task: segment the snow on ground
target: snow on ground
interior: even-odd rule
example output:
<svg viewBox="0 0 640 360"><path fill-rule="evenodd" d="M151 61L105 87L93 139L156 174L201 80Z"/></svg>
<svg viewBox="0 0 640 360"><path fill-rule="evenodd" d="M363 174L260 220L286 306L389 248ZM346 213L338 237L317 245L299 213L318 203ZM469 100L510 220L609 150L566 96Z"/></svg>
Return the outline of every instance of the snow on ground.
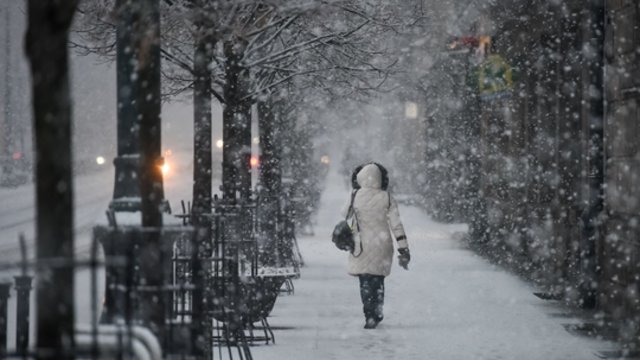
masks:
<svg viewBox="0 0 640 360"><path fill-rule="evenodd" d="M339 219L337 214L349 196L340 179L332 174L327 188L323 195L314 236L299 239L306 265L302 270L302 278L295 282L295 295L280 297L269 322L275 329L276 345L253 347L253 358L260 360L304 359L308 360L391 359L434 359L438 360L463 359L511 360L516 359L575 360L596 359L594 352L602 349L603 343L569 334L561 325L572 320L550 317L550 311L560 312L531 294L535 290L518 278L490 264L466 248L460 241L460 234L466 230L465 225L446 225L433 222L420 209L401 206L401 215L408 233L412 258L408 272L397 266L397 259L391 274L386 280L385 319L376 330L365 330L357 279L346 274L346 255L335 248L329 239L332 229Z"/></svg>
<svg viewBox="0 0 640 360"><path fill-rule="evenodd" d="M489 264L465 248L458 239L465 226L433 223L420 209L402 206L401 213L408 233L413 259L408 273L396 265L386 283L385 319L377 330L364 330L357 279L346 275L346 254L335 249L329 239L333 226L339 219L337 214L348 199L348 193L338 175L332 174L323 197L314 236L301 238L300 243L306 262L301 279L296 281L296 294L279 298L270 322L275 327L277 345L252 347L254 358L258 360L308 359L403 359L596 359L591 353L601 347L601 343L570 335L560 326L570 320L549 317L549 305L532 296L533 289L519 279ZM92 226L103 219L113 187L113 172L108 172L76 178L76 245L79 255L88 251ZM0 191L0 247L4 260L14 256L17 231L23 231L31 238L33 229L33 186L25 186L20 188ZM189 198L191 183L191 166L176 167L175 172L165 180L166 192L175 213L179 210L178 200ZM88 320L90 312L89 271L79 271L76 276L76 304L78 319ZM9 347L14 345L15 318L10 310ZM12 293L9 306L13 310L16 293ZM7 280L13 272L3 272L0 277Z"/></svg>
<svg viewBox="0 0 640 360"><path fill-rule="evenodd" d="M31 260L35 255L35 197L33 184L28 184L15 188L0 188L0 266L21 260L18 240L18 234L23 233L27 241L27 255ZM114 170L110 167L103 171L74 178L74 208L75 248L76 256L86 258L90 251L91 245L91 231L94 225L104 217L113 190ZM83 269L76 272L76 293L75 302L78 319L89 319L90 310L89 281L89 272ZM10 351L15 348L16 292L12 289L8 303L9 315L7 344ZM19 272L17 268L0 270L0 282L11 281ZM31 291L31 318L35 320L35 291ZM102 297L102 273L100 270L98 285L99 293L97 298L99 302ZM30 340L35 339L35 325L30 327Z"/></svg>

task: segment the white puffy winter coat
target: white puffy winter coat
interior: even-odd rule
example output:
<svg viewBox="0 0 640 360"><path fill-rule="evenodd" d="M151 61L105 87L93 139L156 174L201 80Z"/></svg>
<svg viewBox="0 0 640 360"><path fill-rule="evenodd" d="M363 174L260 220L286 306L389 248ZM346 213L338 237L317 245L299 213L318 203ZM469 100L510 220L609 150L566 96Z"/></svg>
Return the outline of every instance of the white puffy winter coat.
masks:
<svg viewBox="0 0 640 360"><path fill-rule="evenodd" d="M353 205L359 234L356 238L356 248L353 254L349 254L348 272L352 275L366 274L388 276L393 262L394 248L392 235L396 239L399 248L407 248L408 246L403 226L400 220L397 204L393 197L386 191L381 189L382 175L377 165L371 164L364 166L357 175L357 181L361 188L357 191ZM343 216L347 216L348 205L343 211Z"/></svg>

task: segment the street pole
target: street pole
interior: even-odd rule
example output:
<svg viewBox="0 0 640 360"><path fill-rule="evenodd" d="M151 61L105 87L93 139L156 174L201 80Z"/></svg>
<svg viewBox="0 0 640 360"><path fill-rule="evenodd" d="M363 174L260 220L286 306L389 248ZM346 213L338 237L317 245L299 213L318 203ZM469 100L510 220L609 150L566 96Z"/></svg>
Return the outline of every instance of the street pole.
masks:
<svg viewBox="0 0 640 360"><path fill-rule="evenodd" d="M115 176L113 198L109 206L112 211L141 211L141 198L139 182L140 172L140 142L139 138L140 124L137 117L138 111L138 104L135 100L138 93L138 82L134 80L136 50L133 43L132 35L134 18L131 0L117 0L115 5L116 23L116 61L117 83L117 156L114 160L115 170Z"/></svg>

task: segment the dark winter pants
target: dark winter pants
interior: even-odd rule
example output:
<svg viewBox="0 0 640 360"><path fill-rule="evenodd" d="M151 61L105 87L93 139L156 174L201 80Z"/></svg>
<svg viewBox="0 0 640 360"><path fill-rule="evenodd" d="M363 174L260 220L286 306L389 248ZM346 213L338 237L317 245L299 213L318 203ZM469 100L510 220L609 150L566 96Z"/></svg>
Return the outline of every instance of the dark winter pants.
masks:
<svg viewBox="0 0 640 360"><path fill-rule="evenodd" d="M381 321L383 317L384 293L384 276L363 274L359 275L361 299L362 301L364 314L366 319L374 319L378 321Z"/></svg>

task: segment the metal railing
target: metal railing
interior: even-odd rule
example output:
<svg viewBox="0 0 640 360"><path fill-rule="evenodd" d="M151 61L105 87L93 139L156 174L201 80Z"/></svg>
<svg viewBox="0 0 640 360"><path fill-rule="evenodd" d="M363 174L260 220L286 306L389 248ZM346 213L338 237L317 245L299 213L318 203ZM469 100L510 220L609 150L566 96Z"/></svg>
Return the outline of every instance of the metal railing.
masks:
<svg viewBox="0 0 640 360"><path fill-rule="evenodd" d="M179 216L185 219L184 224L152 228L112 225L95 227L89 256L84 258L50 260L46 262L29 261L27 257L25 241L21 238L22 259L12 262L0 263L0 270L17 272L12 282L0 283L0 358L36 359L41 349L29 339L30 323L30 303L37 293L31 291L43 270L60 266L73 267L74 271L88 271L88 288L75 289L86 293L91 308L89 319L77 319L73 337L67 350L69 357L80 359L252 359L250 345L258 343L275 343L275 337L267 319L280 292L293 292L292 279L299 277L300 261L289 207L278 205L275 231L266 235L263 225L265 215L256 201L240 204L229 204L216 198L210 214L202 214L206 220L193 225L193 215L187 211ZM7 346L8 322L11 288L16 291L15 311L16 317L16 347L11 349Z"/></svg>

